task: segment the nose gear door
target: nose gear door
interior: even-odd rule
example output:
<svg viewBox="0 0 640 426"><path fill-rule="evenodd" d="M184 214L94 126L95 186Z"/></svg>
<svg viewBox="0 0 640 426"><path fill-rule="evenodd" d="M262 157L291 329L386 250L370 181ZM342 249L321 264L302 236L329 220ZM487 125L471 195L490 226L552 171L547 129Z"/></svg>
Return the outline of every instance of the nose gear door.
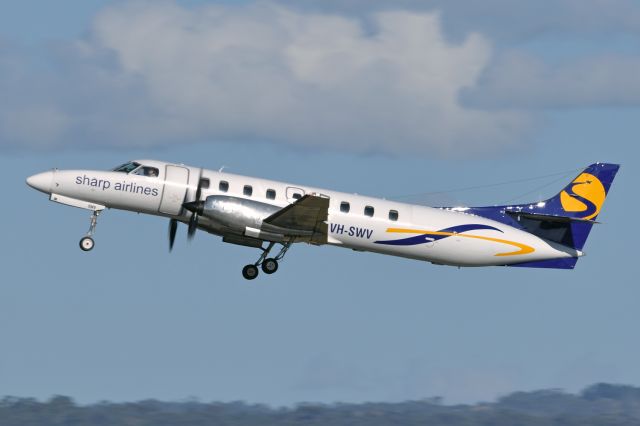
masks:
<svg viewBox="0 0 640 426"><path fill-rule="evenodd" d="M185 199L185 195L188 188L189 172L188 168L170 165L167 165L165 172L165 183L162 198L158 212L171 215L178 215L182 209L182 205Z"/></svg>

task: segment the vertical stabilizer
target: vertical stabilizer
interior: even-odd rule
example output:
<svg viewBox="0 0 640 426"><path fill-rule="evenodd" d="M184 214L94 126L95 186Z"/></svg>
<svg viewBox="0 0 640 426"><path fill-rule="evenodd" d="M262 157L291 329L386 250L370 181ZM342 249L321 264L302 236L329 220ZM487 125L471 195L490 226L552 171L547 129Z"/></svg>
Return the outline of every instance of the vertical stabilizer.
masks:
<svg viewBox="0 0 640 426"><path fill-rule="evenodd" d="M542 203L537 204L534 209L523 209L527 212L576 219L569 222L571 232L572 248L582 250L592 227L601 211L605 200L619 167L617 164L596 163L589 166L561 191L555 196Z"/></svg>
<svg viewBox="0 0 640 426"><path fill-rule="evenodd" d="M559 193L555 196L545 201L545 205L537 211L539 213L572 218L594 221L597 217L601 210L613 180L619 168L618 164L596 163L588 167Z"/></svg>
<svg viewBox="0 0 640 426"><path fill-rule="evenodd" d="M469 208L468 212L521 228L546 240L555 242L579 251L583 249L590 231L602 209L609 190L619 168L619 164L595 163L585 169L556 195L544 201L517 205ZM573 258L567 263L557 261L535 262L513 266L547 267L572 269L577 258Z"/></svg>

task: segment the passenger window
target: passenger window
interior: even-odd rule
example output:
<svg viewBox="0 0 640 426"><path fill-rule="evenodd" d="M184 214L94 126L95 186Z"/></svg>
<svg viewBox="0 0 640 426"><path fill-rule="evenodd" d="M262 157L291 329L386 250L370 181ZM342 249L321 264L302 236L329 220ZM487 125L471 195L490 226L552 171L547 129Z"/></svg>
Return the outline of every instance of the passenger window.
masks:
<svg viewBox="0 0 640 426"><path fill-rule="evenodd" d="M276 198L276 191L272 189L267 189L266 194L266 198L272 200Z"/></svg>
<svg viewBox="0 0 640 426"><path fill-rule="evenodd" d="M229 183L226 181L220 181L219 184L219 191L223 192L227 192L229 188Z"/></svg>
<svg viewBox="0 0 640 426"><path fill-rule="evenodd" d="M210 179L206 178L201 178L200 181L200 187L203 189L209 189L210 185Z"/></svg>
<svg viewBox="0 0 640 426"><path fill-rule="evenodd" d="M302 194L296 192L296 193L293 194L292 198L297 200L301 198L302 198Z"/></svg>
<svg viewBox="0 0 640 426"><path fill-rule="evenodd" d="M245 185L243 189L243 194L246 196L251 196L252 194L252 186L248 185Z"/></svg>
<svg viewBox="0 0 640 426"><path fill-rule="evenodd" d="M397 221L398 219L398 211L394 210L390 210L389 213L389 219L392 221Z"/></svg>
<svg viewBox="0 0 640 426"><path fill-rule="evenodd" d="M340 207L340 211L343 213L349 213L350 209L350 204L347 202L341 202Z"/></svg>
<svg viewBox="0 0 640 426"><path fill-rule="evenodd" d="M374 207L370 206L366 206L364 210L364 213L366 216L373 217L374 213Z"/></svg>

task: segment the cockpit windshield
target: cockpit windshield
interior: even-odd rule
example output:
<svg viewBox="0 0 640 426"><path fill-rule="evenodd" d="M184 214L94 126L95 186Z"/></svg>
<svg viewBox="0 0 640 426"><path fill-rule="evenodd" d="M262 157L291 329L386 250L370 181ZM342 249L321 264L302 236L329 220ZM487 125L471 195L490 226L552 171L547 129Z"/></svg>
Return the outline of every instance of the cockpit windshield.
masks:
<svg viewBox="0 0 640 426"><path fill-rule="evenodd" d="M113 171L127 173L129 173L134 170L140 166L140 164L136 162L128 162L126 163L121 165L113 169Z"/></svg>

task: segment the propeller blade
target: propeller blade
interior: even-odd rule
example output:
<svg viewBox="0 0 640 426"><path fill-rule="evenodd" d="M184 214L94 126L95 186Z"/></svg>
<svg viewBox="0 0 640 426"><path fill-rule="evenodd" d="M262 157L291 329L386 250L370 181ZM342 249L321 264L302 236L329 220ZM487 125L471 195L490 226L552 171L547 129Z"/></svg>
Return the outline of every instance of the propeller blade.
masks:
<svg viewBox="0 0 640 426"><path fill-rule="evenodd" d="M188 236L191 240L195 234L197 230L198 220L199 216L203 214L203 211L205 203L204 201L200 200L182 204L184 208L192 213L188 226Z"/></svg>
<svg viewBox="0 0 640 426"><path fill-rule="evenodd" d="M169 250L171 253L174 244L176 235L177 227L178 224L176 219L171 219L169 225Z"/></svg>
<svg viewBox="0 0 640 426"><path fill-rule="evenodd" d="M202 175L200 175L196 192L195 201L199 201L200 199L202 187Z"/></svg>
<svg viewBox="0 0 640 426"><path fill-rule="evenodd" d="M188 239L191 240L194 236L197 230L198 213L193 213L188 225Z"/></svg>
<svg viewBox="0 0 640 426"><path fill-rule="evenodd" d="M194 236L197 230L198 224L198 217L202 212L204 202L200 200L202 189L202 168L200 172L195 198L193 202L183 204L184 208L192 212L192 215L189 221L188 228L188 239L191 240Z"/></svg>

